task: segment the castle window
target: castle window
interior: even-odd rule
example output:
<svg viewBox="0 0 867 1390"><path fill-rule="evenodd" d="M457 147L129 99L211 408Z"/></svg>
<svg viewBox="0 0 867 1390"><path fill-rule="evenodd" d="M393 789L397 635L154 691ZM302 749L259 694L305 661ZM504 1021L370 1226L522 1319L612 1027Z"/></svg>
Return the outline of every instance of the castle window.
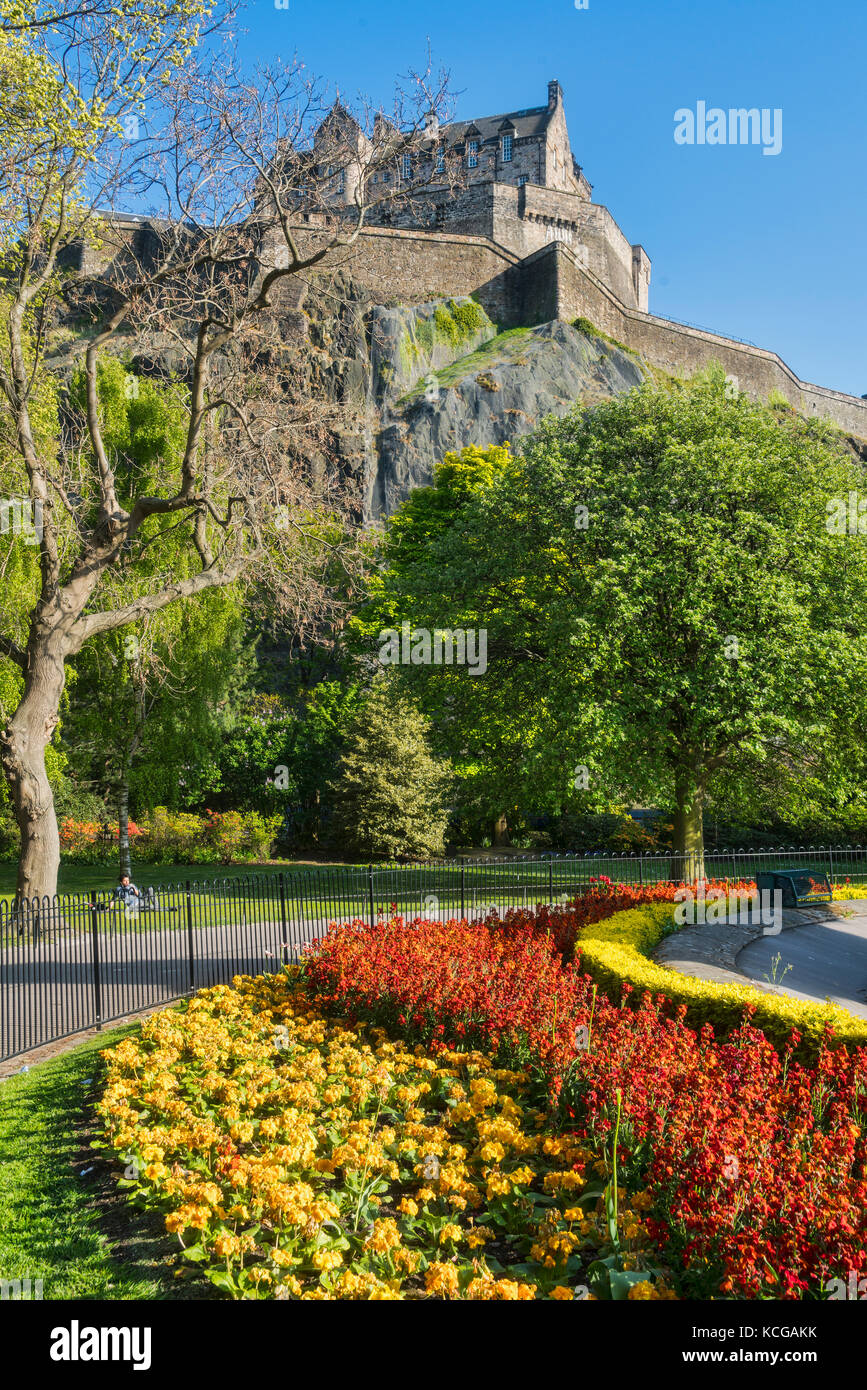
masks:
<svg viewBox="0 0 867 1390"><path fill-rule="evenodd" d="M517 184L518 188L523 187L527 184L528 180L527 176L522 175L517 178Z"/></svg>
<svg viewBox="0 0 867 1390"><path fill-rule="evenodd" d="M441 229L445 227L446 219L446 208L444 204L437 204L435 212L435 225L437 229Z"/></svg>
<svg viewBox="0 0 867 1390"><path fill-rule="evenodd" d="M508 134L503 136L502 150L503 163L512 162L513 158L513 139L512 135Z"/></svg>
<svg viewBox="0 0 867 1390"><path fill-rule="evenodd" d="M440 174L444 173L446 168L446 156L445 149L442 145L437 152L436 163L436 172Z"/></svg>
<svg viewBox="0 0 867 1390"><path fill-rule="evenodd" d="M413 175L412 158L411 154L404 154L402 161L402 175L405 182L411 182Z"/></svg>
<svg viewBox="0 0 867 1390"><path fill-rule="evenodd" d="M469 168L477 168L479 164L479 140L470 140L467 145L468 165Z"/></svg>

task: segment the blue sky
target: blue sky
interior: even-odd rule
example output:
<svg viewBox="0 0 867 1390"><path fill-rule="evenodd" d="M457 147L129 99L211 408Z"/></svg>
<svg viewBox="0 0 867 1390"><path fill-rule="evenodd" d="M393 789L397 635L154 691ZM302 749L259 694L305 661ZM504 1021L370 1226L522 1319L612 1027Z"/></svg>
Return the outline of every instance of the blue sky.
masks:
<svg viewBox="0 0 867 1390"><path fill-rule="evenodd" d="M867 106L864 75L867 64L867 8L862 0L710 0L590 0L587 10L576 10L574 0L505 0L481 7L461 0L290 1L288 9L277 9L273 0L251 0L241 17L244 55L251 60L299 55L311 70L351 98L360 92L388 106L395 75L423 65L428 38L436 61L450 69L460 117L545 104L548 80L558 77L564 89L573 151L594 187L593 199L607 205L629 239L643 244L653 263L650 310L774 348L803 379L859 395L867 392ZM782 152L771 157L755 146L676 146L674 112L702 100L712 107L782 108Z"/></svg>

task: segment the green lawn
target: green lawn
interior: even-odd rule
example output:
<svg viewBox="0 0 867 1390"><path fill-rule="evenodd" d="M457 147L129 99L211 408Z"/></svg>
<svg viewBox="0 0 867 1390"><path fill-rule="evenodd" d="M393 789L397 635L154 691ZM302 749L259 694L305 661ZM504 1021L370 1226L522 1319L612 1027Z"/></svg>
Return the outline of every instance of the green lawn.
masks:
<svg viewBox="0 0 867 1390"><path fill-rule="evenodd" d="M272 877L282 872L287 875L300 869L311 874L324 873L335 866L288 861L284 863L227 866L214 864L187 865L167 864L161 865L143 864L134 866L134 881L140 886L174 884L182 885L188 880L201 883L226 878L236 879L247 874L264 877ZM117 866L113 863L102 865L81 865L61 862L57 890L62 893L87 892L91 890L113 890L118 880ZM9 896L14 893L16 881L16 867L13 862L0 863L0 896Z"/></svg>
<svg viewBox="0 0 867 1390"><path fill-rule="evenodd" d="M156 1217L128 1207L102 1154L89 1148L93 1133L92 1107L101 1065L99 1050L133 1031L133 1025L110 1031L68 1053L0 1083L0 1279L41 1279L43 1299L156 1299L209 1296L209 1286L178 1282L166 1260L177 1246Z"/></svg>

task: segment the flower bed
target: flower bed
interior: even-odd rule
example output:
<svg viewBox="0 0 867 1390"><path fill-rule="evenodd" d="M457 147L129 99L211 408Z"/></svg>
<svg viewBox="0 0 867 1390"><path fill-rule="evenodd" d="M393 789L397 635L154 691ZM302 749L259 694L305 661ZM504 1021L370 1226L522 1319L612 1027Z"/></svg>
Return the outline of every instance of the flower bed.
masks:
<svg viewBox="0 0 867 1390"><path fill-rule="evenodd" d="M567 1300L603 1294L635 1298L673 1297L642 1251L649 1245L640 1212L650 1204L646 1193L620 1203L610 1181L606 1202L600 1185L611 1171L610 1163L576 1134L557 1134L524 1073L496 1067L484 1052L438 1050L436 1055L390 1040L381 1029L352 1028L316 1010L297 980L279 976L206 990L182 1009L157 1014L144 1023L141 1035L106 1052L109 1076L100 1107L110 1146L127 1166L125 1184L137 1200L160 1210L182 1244L181 1270L195 1264L225 1293L233 1298Z"/></svg>
<svg viewBox="0 0 867 1390"><path fill-rule="evenodd" d="M622 1092L622 1152L631 1189L651 1192L650 1225L665 1259L680 1267L681 1291L698 1296L821 1297L827 1280L867 1268L867 1147L863 1136L867 1095L867 1050L822 1047L812 1068L796 1061L797 1034L782 1053L748 1020L723 1042L707 1024L698 1033L685 1024L682 1004L673 1016L661 998L643 994L636 1008L623 1008L619 984L614 999L607 999L579 969L564 962L555 940L581 939L574 912L541 910L537 914L509 913L504 924L404 922L398 917L373 929L360 923L332 930L313 952L306 969L307 986L328 1010L386 1022L412 1039L495 1049L499 1063L524 1069L537 1066L548 1081L551 1098L580 1141L602 1150L614 1125L614 1096Z"/></svg>

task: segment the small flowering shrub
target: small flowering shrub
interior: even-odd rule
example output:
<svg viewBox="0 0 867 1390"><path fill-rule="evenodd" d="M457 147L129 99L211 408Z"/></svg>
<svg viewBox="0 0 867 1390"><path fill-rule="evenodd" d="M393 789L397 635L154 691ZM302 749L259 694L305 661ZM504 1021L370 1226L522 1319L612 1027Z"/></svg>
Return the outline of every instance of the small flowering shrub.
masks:
<svg viewBox="0 0 867 1390"><path fill-rule="evenodd" d="M623 1007L634 992L627 982L609 999L577 965L564 962L556 939L580 943L580 929L568 913L541 909L479 924L392 920L373 928L359 922L333 929L313 950L306 969L307 986L328 1011L346 1009L350 1018L374 1018L420 1042L488 1048L500 1065L538 1072L547 1081L550 1102L580 1142L604 1152L615 1125L614 1097L622 1094L622 1159L629 1190L651 1193L649 1223L664 1261L678 1269L680 1288L691 1296L822 1297L827 1280L867 1269L867 1049L821 1045L814 1066L797 1061L798 1033L780 1051L751 1023L749 1006L742 1024L721 1042L708 1023L697 1032L686 1025L684 1004L673 1013L662 995L643 994L634 1008Z"/></svg>
<svg viewBox="0 0 867 1390"><path fill-rule="evenodd" d="M68 816L60 823L59 832L61 855L67 861L81 863L98 863L109 856L117 857L118 827L115 822L108 826L109 838L107 843L102 824L92 821L80 821ZM141 827L130 820L129 825L129 841L132 846L143 834Z"/></svg>
<svg viewBox="0 0 867 1390"><path fill-rule="evenodd" d="M318 1010L292 973L205 990L184 1008L153 1015L140 1033L105 1053L109 1072L100 1106L108 1142L131 1175L123 1181L137 1200L160 1211L181 1245L179 1274L195 1265L230 1298L552 1300L593 1297L592 1287L637 1299L674 1296L649 1261L643 1213L651 1201L646 1193L606 1207L600 1185L610 1174L610 1161L574 1133L558 1133L524 1073L496 1067L483 1051L411 1048L377 1028L353 1027Z"/></svg>
<svg viewBox="0 0 867 1390"><path fill-rule="evenodd" d="M274 841L282 824L282 816L278 814L267 816L254 811L197 814L172 812L163 807L158 807L138 824L130 822L129 836L136 861L146 863L241 863L262 861L270 857ZM61 855L68 862L97 863L116 858L118 831L116 822L109 826L110 837L107 843L101 826L95 822L83 822L67 819L60 827Z"/></svg>

